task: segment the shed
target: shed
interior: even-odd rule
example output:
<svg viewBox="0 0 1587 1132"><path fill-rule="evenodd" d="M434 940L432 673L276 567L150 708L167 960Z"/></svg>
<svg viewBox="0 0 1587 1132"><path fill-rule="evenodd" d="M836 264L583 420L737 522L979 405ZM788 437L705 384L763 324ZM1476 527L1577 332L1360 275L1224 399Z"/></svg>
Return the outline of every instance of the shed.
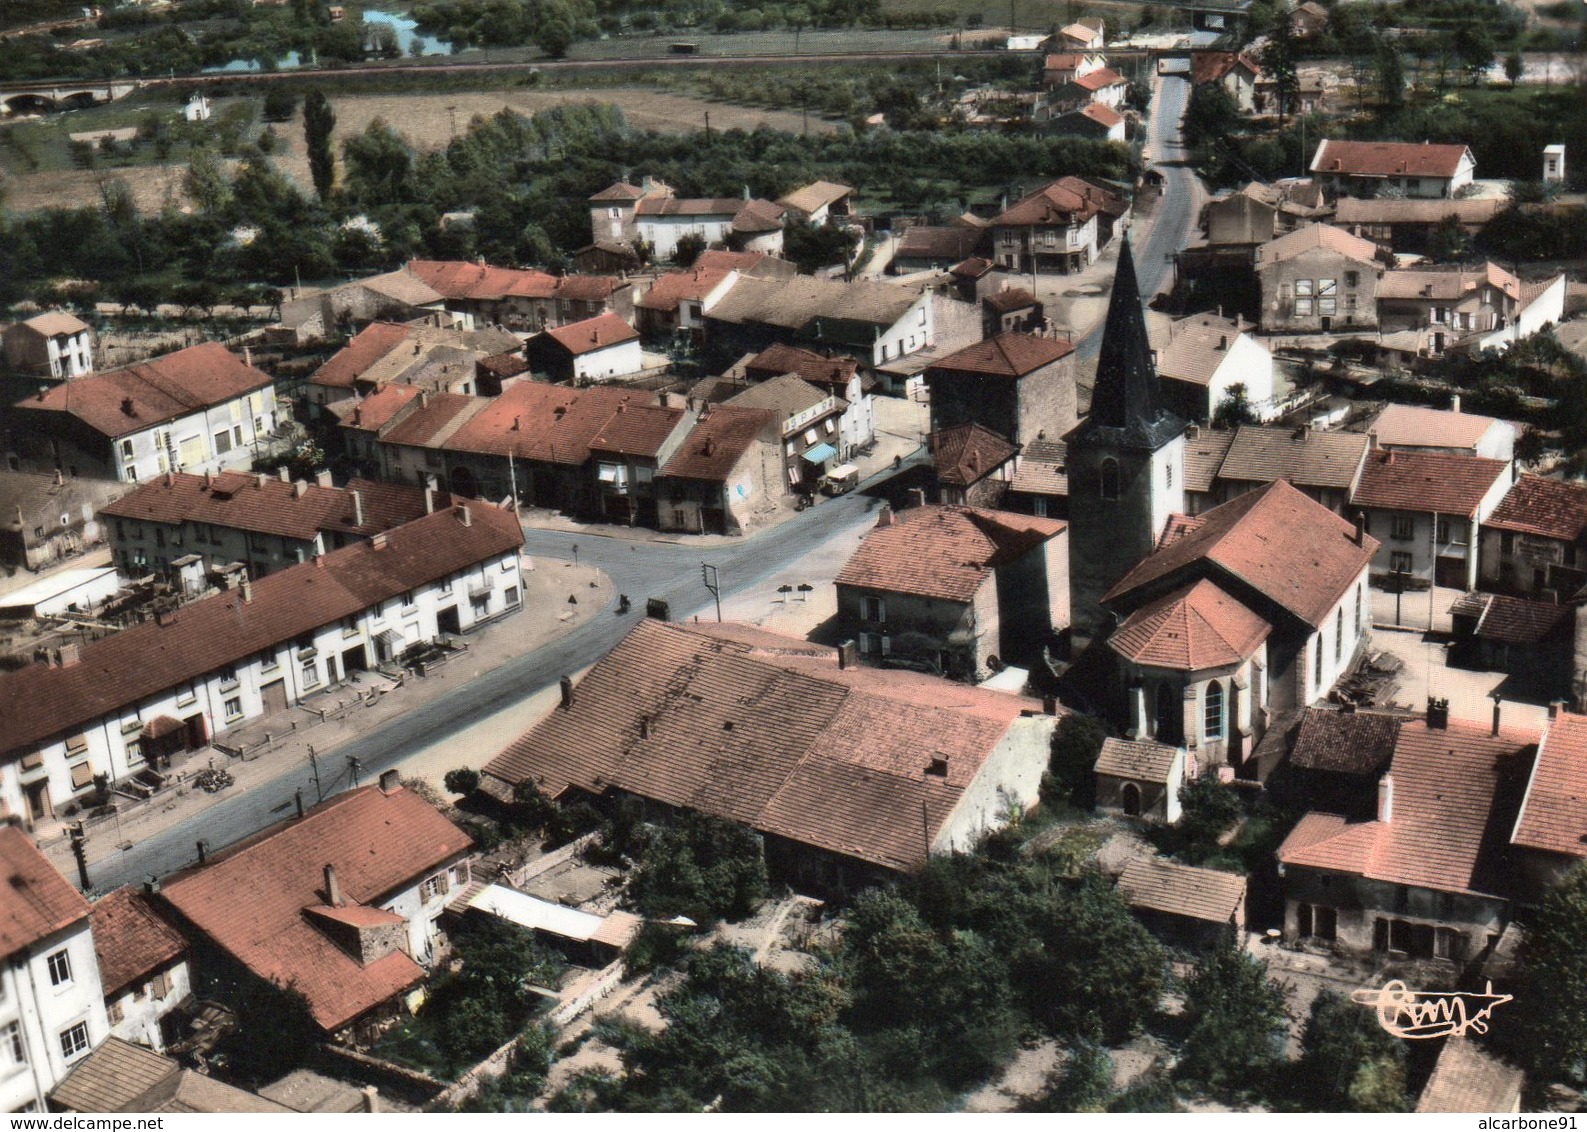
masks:
<svg viewBox="0 0 1587 1132"><path fill-rule="evenodd" d="M1153 857L1129 861L1119 879L1118 888L1131 908L1152 931L1174 941L1214 947L1232 930L1238 937L1245 929L1246 878L1237 874L1185 865L1163 858Z"/></svg>
<svg viewBox="0 0 1587 1132"><path fill-rule="evenodd" d="M1147 739L1125 739L1109 737L1105 740L1094 767L1097 806L1102 809L1169 823L1177 821L1180 813L1178 794L1185 777L1186 753L1184 749Z"/></svg>

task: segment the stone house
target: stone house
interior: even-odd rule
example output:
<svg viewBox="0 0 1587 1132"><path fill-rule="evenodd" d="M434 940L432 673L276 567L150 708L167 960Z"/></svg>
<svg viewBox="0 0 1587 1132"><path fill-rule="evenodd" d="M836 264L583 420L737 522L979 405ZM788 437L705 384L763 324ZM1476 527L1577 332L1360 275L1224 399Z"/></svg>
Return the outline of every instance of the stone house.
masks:
<svg viewBox="0 0 1587 1132"><path fill-rule="evenodd" d="M1335 203L1332 223L1358 236L1372 240L1389 252L1423 254L1430 250L1430 240L1435 231L1452 221L1466 237L1475 237L1509 204L1505 198L1479 198L1444 200L1340 197Z"/></svg>
<svg viewBox="0 0 1587 1132"><path fill-rule="evenodd" d="M744 534L771 502L785 494L784 458L777 415L769 410L719 406L702 413L695 426L658 472L655 488L660 530L690 533Z"/></svg>
<svg viewBox="0 0 1587 1132"><path fill-rule="evenodd" d="M1242 52L1218 51L1192 51L1191 56L1191 81L1193 85L1218 85L1226 91L1239 109L1249 115L1269 108L1260 104L1257 89L1263 70L1255 59Z"/></svg>
<svg viewBox="0 0 1587 1132"><path fill-rule="evenodd" d="M1022 273L1074 273L1094 262L1105 239L1100 235L1104 202L1095 194L1095 187L1068 176L1031 193L1007 208L992 221L993 260L1007 268Z"/></svg>
<svg viewBox="0 0 1587 1132"><path fill-rule="evenodd" d="M0 346L7 368L18 377L68 381L93 373L93 343L90 328L75 316L63 311L47 311L2 328L0 332Z"/></svg>
<svg viewBox="0 0 1587 1132"><path fill-rule="evenodd" d="M1468 349L1503 349L1518 339L1561 320L1564 302L1563 275L1527 284L1490 261L1478 270L1415 269L1386 271L1379 285L1379 325L1385 333L1408 330L1427 331L1432 355L1453 347Z"/></svg>
<svg viewBox="0 0 1587 1132"><path fill-rule="evenodd" d="M298 297L280 305L280 326L289 331L296 342L303 343L326 340L336 335L345 327L362 327L373 322L404 323L446 312L446 298L404 268Z"/></svg>
<svg viewBox="0 0 1587 1132"><path fill-rule="evenodd" d="M1374 446L1385 450L1470 455L1505 461L1512 459L1517 430L1515 424L1492 417L1463 412L1456 394L1449 409L1394 403L1387 405L1365 427L1366 434L1374 438Z"/></svg>
<svg viewBox="0 0 1587 1132"><path fill-rule="evenodd" d="M1513 485L1514 463L1479 457L1426 452L1374 451L1368 456L1351 503L1365 527L1381 541L1371 567L1378 579L1391 579L1400 574L1463 590L1476 589L1481 528Z"/></svg>
<svg viewBox="0 0 1587 1132"><path fill-rule="evenodd" d="M1375 244L1328 225L1310 224L1260 246L1256 251L1255 268L1261 294L1259 323L1264 333L1328 333L1340 329L1375 328L1378 324L1377 292L1384 272Z"/></svg>
<svg viewBox="0 0 1587 1132"><path fill-rule="evenodd" d="M1190 866L1163 857L1138 857L1128 861L1118 880L1118 891L1138 918L1156 935L1170 943L1186 945L1199 950L1212 950L1232 940L1244 940L1246 925L1246 878L1234 873Z"/></svg>
<svg viewBox="0 0 1587 1132"><path fill-rule="evenodd" d="M696 341L703 336L704 316L739 280L737 270L704 268L696 265L689 269L661 275L636 302L637 327L642 335L658 339L683 331Z"/></svg>
<svg viewBox="0 0 1587 1132"><path fill-rule="evenodd" d="M111 1035L160 1052L181 1039L177 1009L193 995L188 942L162 915L153 899L140 889L125 885L97 899L90 910L90 920Z"/></svg>
<svg viewBox="0 0 1587 1132"><path fill-rule="evenodd" d="M1043 432L1060 437L1077 423L1074 347L1071 342L1016 332L1003 332L937 359L925 372L925 381L930 390L932 431L939 432L967 423L976 423L1019 446Z"/></svg>
<svg viewBox="0 0 1587 1132"><path fill-rule="evenodd" d="M813 493L819 489L826 474L841 464L839 424L848 407L842 399L790 372L748 385L720 379L707 379L690 392L696 402L705 402L707 392L711 402L739 408L765 409L775 414L784 458L783 492ZM701 386L715 386L715 392L702 390Z"/></svg>
<svg viewBox="0 0 1587 1132"><path fill-rule="evenodd" d="M1085 75L1106 69L1107 65L1106 57L1097 50L1081 49L1046 55L1043 62L1042 87L1049 89L1061 87Z"/></svg>
<svg viewBox="0 0 1587 1132"><path fill-rule="evenodd" d="M857 361L851 356L825 353L777 344L743 361L744 376L751 382L765 381L782 374L793 374L827 392L845 405L838 419L838 439L834 441L840 458L846 461L875 440L874 377L862 371Z"/></svg>
<svg viewBox="0 0 1587 1132"><path fill-rule="evenodd" d="M1478 584L1482 589L1540 600L1568 600L1587 585L1587 484L1529 475L1519 477L1482 526L1478 559Z"/></svg>
<svg viewBox="0 0 1587 1132"><path fill-rule="evenodd" d="M624 181L617 182L589 198L591 223L592 241L598 244L603 242L634 247L641 239L636 222L636 208L639 201L649 199L664 200L673 197L673 189L658 179L646 175L637 186Z"/></svg>
<svg viewBox="0 0 1587 1132"><path fill-rule="evenodd" d="M46 389L14 406L10 445L12 469L64 472L69 478L85 475L136 483L171 471L214 472L249 464L274 437L281 422L273 379L218 343L204 343L137 364L90 375Z"/></svg>
<svg viewBox="0 0 1587 1132"><path fill-rule="evenodd" d="M938 226L916 225L907 229L897 243L888 271L894 274L907 274L922 271L936 271L948 269L970 257L980 248L984 240L984 233L977 229L960 226Z"/></svg>
<svg viewBox="0 0 1587 1132"><path fill-rule="evenodd" d="M68 478L59 471L52 474L0 470L0 564L39 571L103 541L105 532L97 517L100 509L122 495L127 486L111 480Z"/></svg>
<svg viewBox="0 0 1587 1132"><path fill-rule="evenodd" d="M747 353L759 353L776 344L848 354L867 367L878 367L936 344L935 306L931 289L865 281L844 282L797 276L785 279L743 278L705 314L706 364L719 373Z"/></svg>
<svg viewBox="0 0 1587 1132"><path fill-rule="evenodd" d="M1454 199L1459 191L1472 182L1476 165L1469 146L1461 144L1440 145L1391 142L1343 141L1325 139L1319 143L1309 167L1314 178L1332 196L1374 197L1386 189L1408 198L1433 198Z"/></svg>
<svg viewBox="0 0 1587 1132"><path fill-rule="evenodd" d="M787 208L767 201L735 198L687 199L649 195L634 204L634 223L639 239L649 247L655 260L670 260L674 258L679 240L687 236L699 237L707 246L730 245L736 250L758 251L777 256L782 251L783 223Z"/></svg>
<svg viewBox="0 0 1587 1132"><path fill-rule="evenodd" d="M814 225L820 225L849 219L854 215L853 196L855 190L850 186L823 180L818 180L801 187L778 199L776 204L787 210L791 216Z"/></svg>
<svg viewBox="0 0 1587 1132"><path fill-rule="evenodd" d="M1030 664L1068 620L1068 549L1063 522L975 508L926 505L894 514L887 510L837 576L839 636L858 642L860 657L879 663L910 661L952 678L977 682L1007 663Z"/></svg>
<svg viewBox="0 0 1587 1132"><path fill-rule="evenodd" d="M1475 667L1480 670L1510 673L1526 681L1529 686L1565 697L1571 696L1578 675L1575 666L1576 606L1555 601L1535 601L1513 595L1473 592L1463 594L1450 605L1451 635L1450 663Z"/></svg>
<svg viewBox="0 0 1587 1132"><path fill-rule="evenodd" d="M516 368L526 368L521 360L523 341L508 330L493 326L472 330L420 320L404 324L379 321L369 323L310 376L303 393L315 412L332 402L371 393L388 384L403 384L432 391L466 394L500 392L499 381L490 389L491 382L481 375L481 365L510 357L518 360Z"/></svg>
<svg viewBox="0 0 1587 1132"><path fill-rule="evenodd" d="M1233 432L1216 467L1209 501L1225 502L1281 478L1335 514L1346 515L1370 451L1369 436L1303 427L1294 429L1240 424ZM1216 430L1201 430L1192 440L1210 441L1216 437ZM1190 477L1187 459L1187 485Z"/></svg>
<svg viewBox="0 0 1587 1132"><path fill-rule="evenodd" d="M1127 137L1126 119L1117 109L1103 102L1090 102L1078 108L1069 110L1047 118L1037 117L1043 131L1047 133L1078 136L1102 141L1125 142Z"/></svg>
<svg viewBox="0 0 1587 1132"><path fill-rule="evenodd" d="M1073 110L1095 101L1115 110L1123 105L1128 91L1128 82L1121 74L1109 67L1086 71L1050 91L1042 104L1056 112Z"/></svg>
<svg viewBox="0 0 1587 1132"><path fill-rule="evenodd" d="M1046 327L1043 304L1032 292L1023 287L1009 285L999 290L986 294L981 301L984 337L990 339L1009 332L1032 334L1040 334Z"/></svg>
<svg viewBox="0 0 1587 1132"><path fill-rule="evenodd" d="M1229 320L1209 311L1169 322L1153 342L1155 361L1167 404L1177 415L1190 422L1208 423L1236 385L1242 387L1247 405L1260 421L1270 419L1278 413L1274 398L1275 367L1272 353L1246 330L1252 328L1237 316Z"/></svg>
<svg viewBox="0 0 1587 1132"><path fill-rule="evenodd" d="M999 508L1012 485L1020 448L974 421L929 434L927 444L931 454L937 489L937 502L986 508Z"/></svg>
<svg viewBox="0 0 1587 1132"><path fill-rule="evenodd" d="M1179 791L1187 780L1188 756L1185 748L1142 738L1110 737L1105 739L1094 766L1096 806L1101 811L1173 824L1181 815Z"/></svg>
<svg viewBox="0 0 1587 1132"><path fill-rule="evenodd" d="M411 260L403 270L441 296L444 309L454 316L461 328L471 330L493 324L519 333L532 333L612 313L629 324L634 320L634 288L627 279L605 275L573 275L555 276L542 271L501 268L476 262Z"/></svg>

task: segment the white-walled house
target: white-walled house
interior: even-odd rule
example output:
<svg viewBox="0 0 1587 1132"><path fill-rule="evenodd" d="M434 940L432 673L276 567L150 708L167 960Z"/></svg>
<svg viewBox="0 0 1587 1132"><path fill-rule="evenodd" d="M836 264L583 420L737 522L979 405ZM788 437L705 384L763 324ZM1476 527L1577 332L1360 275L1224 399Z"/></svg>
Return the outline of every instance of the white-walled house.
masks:
<svg viewBox="0 0 1587 1132"><path fill-rule="evenodd" d="M1374 197L1387 190L1411 198L1434 198L1451 199L1474 179L1475 163L1469 146L1458 144L1324 140L1319 143L1309 167L1314 178L1330 196Z"/></svg>
<svg viewBox="0 0 1587 1132"><path fill-rule="evenodd" d="M70 381L93 372L93 348L91 330L83 322L65 311L47 311L6 327L0 336L6 365L20 376Z"/></svg>
<svg viewBox="0 0 1587 1132"><path fill-rule="evenodd" d="M173 470L198 474L248 466L278 429L279 415L273 379L216 343L204 343L141 363L84 377L43 390L15 405L12 455L23 468L138 482Z"/></svg>
<svg viewBox="0 0 1587 1132"><path fill-rule="evenodd" d="M783 279L741 278L704 316L710 361L719 363L723 369L747 353L762 351L776 343L826 351L839 350L875 367L934 345L936 336L932 290L863 280L846 283L803 276Z"/></svg>
<svg viewBox="0 0 1587 1132"><path fill-rule="evenodd" d="M187 940L162 916L149 894L127 885L105 894L92 905L90 920L108 1020L113 1036L161 1052L180 1036L173 1028L176 1010L194 993Z"/></svg>
<svg viewBox="0 0 1587 1132"><path fill-rule="evenodd" d="M6 956L0 967L0 1108L7 1112L44 1111L46 1097L78 1061L110 1034L91 928L89 904L66 881L18 826L0 826L0 859L9 881L0 892L0 918L5 924Z"/></svg>
<svg viewBox="0 0 1587 1132"><path fill-rule="evenodd" d="M639 333L616 315L608 313L580 322L549 329L529 340L525 351L535 372L545 374L557 381L581 384L638 373L644 368L644 362Z"/></svg>
<svg viewBox="0 0 1587 1132"><path fill-rule="evenodd" d="M1246 331L1251 328L1238 318L1226 319L1209 311L1169 323L1165 335L1154 336L1153 344L1156 367L1170 405L1186 420L1207 423L1235 385L1243 386L1248 404L1259 420L1269 420L1277 413L1273 400L1275 366L1273 356L1264 345Z"/></svg>
<svg viewBox="0 0 1587 1132"><path fill-rule="evenodd" d="M1387 580L1399 574L1468 591L1477 587L1481 526L1504 499L1514 481L1514 465L1511 461L1442 452L1381 450L1369 452L1350 505L1381 544L1373 563L1373 572Z"/></svg>
<svg viewBox="0 0 1587 1132"><path fill-rule="evenodd" d="M519 551L523 538L515 515L486 504L453 506L364 541L166 613L131 629L79 647L64 647L47 662L0 675L0 802L30 822L51 816L57 807L89 798L97 780L118 781L177 752L204 747L213 736L294 704L345 679L349 672L396 660L410 645L470 631L522 607Z"/></svg>

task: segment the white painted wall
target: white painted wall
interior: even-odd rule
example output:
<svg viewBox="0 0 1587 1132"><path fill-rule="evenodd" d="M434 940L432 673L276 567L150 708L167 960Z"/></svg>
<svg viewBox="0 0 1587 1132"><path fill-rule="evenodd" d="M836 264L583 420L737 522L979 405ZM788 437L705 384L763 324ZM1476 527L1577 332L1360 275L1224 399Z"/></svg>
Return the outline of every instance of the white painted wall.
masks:
<svg viewBox="0 0 1587 1132"><path fill-rule="evenodd" d="M643 356L640 340L636 338L628 341L605 347L574 357L573 362L575 381L591 381L637 373L643 368Z"/></svg>
<svg viewBox="0 0 1587 1132"><path fill-rule="evenodd" d="M250 467L255 454L254 444L276 434L279 410L273 385L254 392L159 425L113 440L116 478L124 482L144 482L168 471L182 471L194 474Z"/></svg>
<svg viewBox="0 0 1587 1132"><path fill-rule="evenodd" d="M968 852L982 835L1005 824L1010 802L1027 811L1038 802L1041 776L1048 766L1052 736L1058 721L1054 716L1037 715L1015 719L967 788L932 844L932 853Z"/></svg>
<svg viewBox="0 0 1587 1132"><path fill-rule="evenodd" d="M99 970L87 915L82 919L6 960L0 976L4 997L0 1004L0 1104L8 1113L31 1105L42 1111L46 1095L57 1086L74 1064L108 1037L110 1031L102 995ZM86 1027L89 1045L68 1058L60 1037L79 1023ZM49 971L49 958L64 951L70 970L70 980L54 984ZM7 1031L15 1023L23 1044L23 1062L16 1062Z"/></svg>

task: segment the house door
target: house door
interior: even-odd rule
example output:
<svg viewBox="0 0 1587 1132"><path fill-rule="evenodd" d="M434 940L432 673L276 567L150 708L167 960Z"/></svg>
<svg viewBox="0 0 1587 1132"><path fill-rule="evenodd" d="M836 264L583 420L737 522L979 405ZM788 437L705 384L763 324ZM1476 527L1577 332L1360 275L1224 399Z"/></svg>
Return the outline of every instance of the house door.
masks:
<svg viewBox="0 0 1587 1132"><path fill-rule="evenodd" d="M54 814L48 790L48 779L28 784L24 787L30 818L35 821L49 818Z"/></svg>
<svg viewBox="0 0 1587 1132"><path fill-rule="evenodd" d="M366 670L368 666L365 646L361 644L344 652L341 657L342 667L344 674L348 672Z"/></svg>
<svg viewBox="0 0 1587 1132"><path fill-rule="evenodd" d="M197 750L207 745L209 737L208 727L202 714L196 714L183 721L185 728L185 736L188 750Z"/></svg>
<svg viewBox="0 0 1587 1132"><path fill-rule="evenodd" d="M266 716L287 710L288 702L285 680L280 680L261 687L261 694L264 712Z"/></svg>
<svg viewBox="0 0 1587 1132"><path fill-rule="evenodd" d="M1126 783L1123 787L1121 793L1122 806L1125 814L1132 817L1139 816L1141 812L1141 793L1139 787L1134 783Z"/></svg>
<svg viewBox="0 0 1587 1132"><path fill-rule="evenodd" d="M1327 333L1331 332L1332 316L1321 316L1320 320L1321 332Z"/></svg>
<svg viewBox="0 0 1587 1132"><path fill-rule="evenodd" d="M440 634L457 636L462 634L459 609L454 605L441 610L437 614L437 626Z"/></svg>
<svg viewBox="0 0 1587 1132"><path fill-rule="evenodd" d="M1440 556L1435 561L1435 581L1438 586L1455 588L1463 590L1467 589L1467 564L1465 559L1456 557Z"/></svg>

